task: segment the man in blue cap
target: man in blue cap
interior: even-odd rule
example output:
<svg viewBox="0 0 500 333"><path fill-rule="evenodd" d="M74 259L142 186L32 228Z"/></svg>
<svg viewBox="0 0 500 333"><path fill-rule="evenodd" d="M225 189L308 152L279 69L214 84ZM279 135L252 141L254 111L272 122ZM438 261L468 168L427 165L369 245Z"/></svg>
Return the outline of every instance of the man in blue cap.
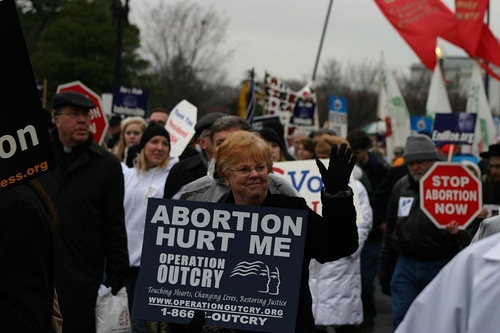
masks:
<svg viewBox="0 0 500 333"><path fill-rule="evenodd" d="M129 273L129 263L123 206L124 182L120 161L114 155L93 141L90 131L90 112L96 105L86 96L77 92L67 91L55 95L53 102L55 127L51 133L54 156L58 168L40 177L40 181L57 207L58 223L55 233L56 288L58 295L61 312L64 319L63 332L74 332L91 333L96 331L95 318L95 306L99 287L106 275L105 285L111 288L114 295L122 288Z"/></svg>

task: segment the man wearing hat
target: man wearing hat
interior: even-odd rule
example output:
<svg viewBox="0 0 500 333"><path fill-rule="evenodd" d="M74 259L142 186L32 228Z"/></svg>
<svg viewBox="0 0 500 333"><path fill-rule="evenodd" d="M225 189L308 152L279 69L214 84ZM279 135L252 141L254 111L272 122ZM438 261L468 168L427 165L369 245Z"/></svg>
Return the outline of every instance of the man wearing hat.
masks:
<svg viewBox="0 0 500 333"><path fill-rule="evenodd" d="M457 225L452 223L445 229L439 229L420 208L419 187L419 181L439 158L434 142L426 134L415 134L408 137L404 150L403 156L405 164L408 168L409 174L404 176L393 186L387 209L386 228L380 258L379 278L383 292L392 296L393 329L395 330L403 318L414 299L438 273L456 254L470 243L473 234L466 230L458 230Z"/></svg>
<svg viewBox="0 0 500 333"><path fill-rule="evenodd" d="M55 262L56 269L55 280L61 313L64 319L63 332L95 333L95 308L98 289L105 275L105 285L112 288L112 293L116 294L120 290L129 274L129 262L124 217L124 181L120 163L116 156L93 141L90 131L90 110L95 107L92 101L86 96L77 92L67 91L55 95L53 102L55 128L51 132L52 144L57 166L53 171L40 177L40 181L57 207L58 221L55 231Z"/></svg>
<svg viewBox="0 0 500 333"><path fill-rule="evenodd" d="M212 144L210 138L210 130L214 121L228 114L217 112L213 112L205 115L199 119L195 126L195 140L201 151L197 155L186 158L173 166L165 183L164 194L164 198L172 198L175 193L183 186L206 175L208 168L208 162L212 157Z"/></svg>
<svg viewBox="0 0 500 333"><path fill-rule="evenodd" d="M481 213L478 217L485 218L498 214L498 207L500 204L500 144L494 144L489 146L489 150L485 152L480 153L480 157L488 161L487 168L488 172L482 177L482 195L483 203L486 205Z"/></svg>

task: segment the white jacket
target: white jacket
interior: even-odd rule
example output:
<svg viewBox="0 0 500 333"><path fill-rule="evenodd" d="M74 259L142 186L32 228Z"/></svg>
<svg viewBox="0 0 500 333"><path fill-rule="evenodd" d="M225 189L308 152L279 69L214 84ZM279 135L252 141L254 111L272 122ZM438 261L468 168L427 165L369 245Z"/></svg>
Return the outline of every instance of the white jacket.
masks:
<svg viewBox="0 0 500 333"><path fill-rule="evenodd" d="M360 253L371 229L373 221L372 212L366 188L356 179L355 184L358 194L361 209L363 216L363 221L358 220L357 224L358 228L359 246L357 251L350 256L342 258L338 260L321 264L314 260L311 261L309 268L310 275L309 282L313 303L312 307L316 326L343 325L355 325L363 323L363 314L361 294Z"/></svg>
<svg viewBox="0 0 500 333"><path fill-rule="evenodd" d="M127 236L130 267L140 267L141 256L143 244L147 205L149 198L163 198L165 181L173 165L179 161L179 157L170 157L170 160L166 168L152 168L144 172L139 171L136 167L129 168L122 161L122 168L124 176L125 190L124 199L125 221Z"/></svg>

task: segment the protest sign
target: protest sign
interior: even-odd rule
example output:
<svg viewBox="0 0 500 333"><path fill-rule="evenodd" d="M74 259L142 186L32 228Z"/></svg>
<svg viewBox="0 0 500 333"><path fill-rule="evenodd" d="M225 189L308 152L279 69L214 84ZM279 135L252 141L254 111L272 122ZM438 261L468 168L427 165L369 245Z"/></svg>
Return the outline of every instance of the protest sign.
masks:
<svg viewBox="0 0 500 333"><path fill-rule="evenodd" d="M180 156L191 140L195 133L195 127L197 120L197 107L186 100L179 102L170 113L167 123L165 127L170 134L171 156Z"/></svg>
<svg viewBox="0 0 500 333"><path fill-rule="evenodd" d="M299 294L307 217L307 211L268 207L236 205L151 198L148 203L140 274L136 288L135 313L137 319L178 323L188 323L197 309L206 311L206 325L265 332L293 332L295 328Z"/></svg>
<svg viewBox="0 0 500 333"><path fill-rule="evenodd" d="M48 128L31 65L17 13L15 4L13 0L0 1L0 43L4 52L0 52L0 60L5 72L11 72L16 74L0 79L0 191L19 185L44 174L55 168L54 158L52 153Z"/></svg>

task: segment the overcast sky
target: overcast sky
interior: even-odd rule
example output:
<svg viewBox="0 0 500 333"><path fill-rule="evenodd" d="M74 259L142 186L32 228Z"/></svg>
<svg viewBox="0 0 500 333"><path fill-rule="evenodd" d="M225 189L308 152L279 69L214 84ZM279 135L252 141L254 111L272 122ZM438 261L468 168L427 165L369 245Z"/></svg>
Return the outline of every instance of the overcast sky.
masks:
<svg viewBox="0 0 500 333"><path fill-rule="evenodd" d="M234 48L235 52L227 65L231 84L238 84L245 76L246 72L254 66L258 81L262 79L266 71L283 79L296 79L311 80L330 0L197 0L191 0L204 6L211 5L219 12L230 19L226 42L228 49ZM326 59L335 59L344 64L356 64L364 62L379 64L382 52L389 68L409 73L410 65L420 61L413 51L400 36L381 12L373 0L333 0L320 58L317 75L321 75L322 65ZM148 8L157 5L160 1L174 3L179 0L129 0L131 8L130 21L140 26L140 19ZM490 1L490 28L496 37L500 37L500 1ZM463 51L440 39L438 44L447 55L466 55ZM454 0L443 0L450 10L454 11Z"/></svg>

